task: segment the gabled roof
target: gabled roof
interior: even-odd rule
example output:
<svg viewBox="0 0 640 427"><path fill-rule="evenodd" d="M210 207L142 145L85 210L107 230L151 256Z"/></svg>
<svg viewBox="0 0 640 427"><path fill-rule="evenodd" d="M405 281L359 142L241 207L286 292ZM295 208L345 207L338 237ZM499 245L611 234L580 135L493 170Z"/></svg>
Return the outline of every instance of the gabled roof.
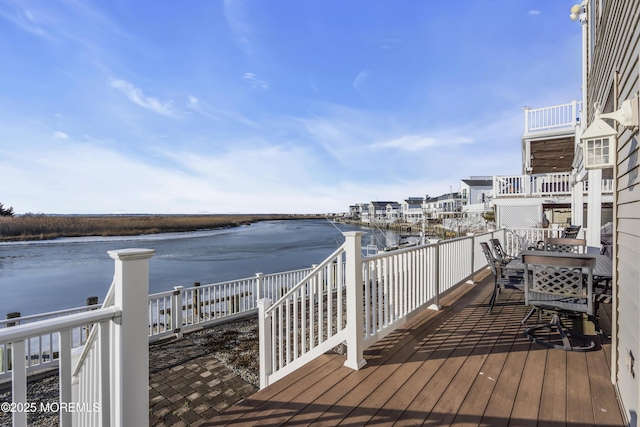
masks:
<svg viewBox="0 0 640 427"><path fill-rule="evenodd" d="M372 201L371 204L376 207L386 207L386 205L391 204L398 204L397 202L389 201Z"/></svg>

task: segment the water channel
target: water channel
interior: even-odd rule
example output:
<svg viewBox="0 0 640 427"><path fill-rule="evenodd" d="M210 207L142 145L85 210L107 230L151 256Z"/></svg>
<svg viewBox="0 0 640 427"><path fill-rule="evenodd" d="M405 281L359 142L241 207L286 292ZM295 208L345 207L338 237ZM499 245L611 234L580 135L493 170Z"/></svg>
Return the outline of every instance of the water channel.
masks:
<svg viewBox="0 0 640 427"><path fill-rule="evenodd" d="M62 238L48 241L0 243L0 319L10 312L20 312L23 316L85 305L87 297L96 296L102 301L112 281L114 264L106 251L127 248L147 248L157 250L150 262L150 293L169 290L178 285L191 286L195 281L204 284L254 276L257 272L272 273L308 267L322 261L345 241L340 231L364 230L362 245L374 244L380 247L396 244L400 236L395 231L364 228L355 225L335 224L325 220L291 220L287 221L267 221L228 229L180 233L172 233L126 237L104 237Z"/></svg>

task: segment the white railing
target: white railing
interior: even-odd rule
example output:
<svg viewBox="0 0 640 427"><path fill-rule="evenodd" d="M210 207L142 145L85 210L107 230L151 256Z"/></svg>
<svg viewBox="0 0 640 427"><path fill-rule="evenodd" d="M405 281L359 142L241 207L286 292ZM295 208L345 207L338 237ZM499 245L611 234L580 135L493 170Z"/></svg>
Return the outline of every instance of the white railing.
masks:
<svg viewBox="0 0 640 427"><path fill-rule="evenodd" d="M614 180L612 179L602 179L601 184L601 193L604 194L613 194L614 188ZM589 187L589 181L584 181L584 189L585 195L588 191Z"/></svg>
<svg viewBox="0 0 640 427"><path fill-rule="evenodd" d="M287 293L290 289L310 272L312 267L290 271L268 274L256 273L255 277L191 287L176 286L173 291L166 291L148 295L147 317L149 343L175 336L180 337L186 332L243 317L257 314L257 300L265 296L275 300ZM57 333L45 336L33 337L27 342L28 373L32 374L48 370L58 369L59 355L59 342ZM97 309L99 305L93 305L28 316L0 320L0 329L14 326ZM6 345L0 344L0 383L9 381L11 377L11 364ZM84 325L72 331L72 349L83 346L89 335L90 325ZM107 295L104 304L111 304ZM176 317L171 314L179 313Z"/></svg>
<svg viewBox="0 0 640 427"><path fill-rule="evenodd" d="M361 232L344 233L346 240L343 246L312 271L282 298L274 303L266 298L259 301L260 373L260 384L263 388L299 368L316 357L343 343L347 346L346 366L356 370L364 365L364 350L406 322L414 313L428 306L438 308L440 295L458 284L471 279L475 273L488 265L478 243L494 238L504 241L504 230L491 232L382 253L364 259L361 254Z"/></svg>
<svg viewBox="0 0 640 427"><path fill-rule="evenodd" d="M314 268L272 305L272 299L267 297L259 300L260 343L261 387L265 387L269 383L277 380L344 341L346 332L345 327L344 306L348 304L345 285L345 250L347 241L322 263ZM272 297L278 296L272 292Z"/></svg>
<svg viewBox="0 0 640 427"><path fill-rule="evenodd" d="M527 175L503 176L494 176L494 193L495 197L512 197L516 196L535 197L544 197L560 195L571 195L571 180L569 171L564 173L558 173Z"/></svg>
<svg viewBox="0 0 640 427"><path fill-rule="evenodd" d="M108 252L115 261L115 272L112 296L108 295L102 308L0 329L0 345L7 345L7 354L11 359L12 409L12 422L14 427L27 426L28 413L39 411L58 411L60 426L146 425L148 421L148 350L145 306L148 298L148 260L155 251L144 249L126 249ZM27 402L28 343L31 339L56 334L59 340L59 402ZM92 324L90 335L78 359L72 352L72 331L86 327Z"/></svg>
<svg viewBox="0 0 640 427"><path fill-rule="evenodd" d="M564 196L571 195L572 189L570 172L557 173L507 176L494 176L493 181L493 191L494 197L541 197ZM613 180L609 179L602 179L602 194L613 194ZM584 193L586 195L588 191L588 182L585 182Z"/></svg>
<svg viewBox="0 0 640 427"><path fill-rule="evenodd" d="M253 277L204 285L195 285L191 287L176 286L174 290L151 294L148 298L148 321L150 342L175 335L179 337L188 331L245 316L257 313L257 300L264 298L277 299L281 297L310 272L313 268L295 270L269 274L258 273ZM172 313L180 313L173 317Z"/></svg>
<svg viewBox="0 0 640 427"><path fill-rule="evenodd" d="M59 345L58 334L51 333L46 335L32 337L26 342L27 366L27 372L30 374L39 371L50 369L57 369L59 356ZM9 327L28 324L94 310L100 307L97 305L86 306L62 310L41 314L0 320L0 330ZM0 344L0 382L4 381L11 377L11 362L9 354L9 347L5 344ZM84 345L88 335L90 325L86 324L73 329L71 332L71 344L72 348L78 347Z"/></svg>
<svg viewBox="0 0 640 427"><path fill-rule="evenodd" d="M508 255L512 256L516 256L525 250L536 247L539 242L543 242L545 238L560 238L564 229L560 228L508 228L506 231L503 246ZM578 234L577 238L585 238L586 232L586 228L581 228Z"/></svg>
<svg viewBox="0 0 640 427"><path fill-rule="evenodd" d="M533 109L526 107L524 110L525 115L524 126L524 133L558 130L568 128L574 128L580 123L580 119L582 107L582 101L571 101L573 102Z"/></svg>

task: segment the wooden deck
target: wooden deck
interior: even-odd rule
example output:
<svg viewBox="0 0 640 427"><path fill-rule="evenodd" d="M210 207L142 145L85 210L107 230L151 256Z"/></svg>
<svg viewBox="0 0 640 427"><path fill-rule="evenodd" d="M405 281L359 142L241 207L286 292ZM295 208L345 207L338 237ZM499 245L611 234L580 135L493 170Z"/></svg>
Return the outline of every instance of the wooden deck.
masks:
<svg viewBox="0 0 640 427"><path fill-rule="evenodd" d="M606 342L596 351L581 353L547 349L525 339L520 321L526 313L521 291L507 291L499 298L492 315L487 312L493 277L485 277L477 285L460 285L440 301L444 309L438 312L426 311L366 352L367 365L359 372L343 367L345 356L326 354L302 369L229 408L220 416L202 425L209 426L279 425L358 426L364 425L433 426L623 426L623 421L610 378L610 345ZM609 328L605 318L603 327Z"/></svg>

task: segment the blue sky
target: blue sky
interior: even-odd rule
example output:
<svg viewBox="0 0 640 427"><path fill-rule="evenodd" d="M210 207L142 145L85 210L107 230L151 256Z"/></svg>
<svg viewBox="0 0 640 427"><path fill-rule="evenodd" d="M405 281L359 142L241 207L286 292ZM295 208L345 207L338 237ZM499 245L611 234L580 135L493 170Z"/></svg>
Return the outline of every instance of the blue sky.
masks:
<svg viewBox="0 0 640 427"><path fill-rule="evenodd" d="M573 0L418 1L345 0L184 0L46 1L0 0L0 202L20 213L294 213L347 211L349 204L374 200L401 200L410 196L439 195L459 188L460 180L472 175L519 175L524 106L541 107L580 98L580 24L568 19Z"/></svg>

